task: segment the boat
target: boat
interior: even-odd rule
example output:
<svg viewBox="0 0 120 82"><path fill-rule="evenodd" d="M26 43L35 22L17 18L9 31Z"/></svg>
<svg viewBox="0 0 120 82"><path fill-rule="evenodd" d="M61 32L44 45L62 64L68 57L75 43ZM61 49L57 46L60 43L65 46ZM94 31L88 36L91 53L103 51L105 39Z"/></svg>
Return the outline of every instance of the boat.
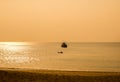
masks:
<svg viewBox="0 0 120 82"><path fill-rule="evenodd" d="M67 45L64 41L61 45L62 48L67 48Z"/></svg>
<svg viewBox="0 0 120 82"><path fill-rule="evenodd" d="M62 51L58 51L58 53L62 54L63 52Z"/></svg>

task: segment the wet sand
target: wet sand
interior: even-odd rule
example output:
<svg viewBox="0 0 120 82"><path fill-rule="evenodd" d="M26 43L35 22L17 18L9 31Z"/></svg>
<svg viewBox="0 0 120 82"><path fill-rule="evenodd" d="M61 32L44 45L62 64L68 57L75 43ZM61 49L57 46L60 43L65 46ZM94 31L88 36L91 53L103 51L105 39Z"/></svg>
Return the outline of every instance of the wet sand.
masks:
<svg viewBox="0 0 120 82"><path fill-rule="evenodd" d="M120 82L120 72L93 72L95 71L91 72L93 71L68 71L52 70L32 69L22 69L6 68L1 68L0 71L0 82Z"/></svg>

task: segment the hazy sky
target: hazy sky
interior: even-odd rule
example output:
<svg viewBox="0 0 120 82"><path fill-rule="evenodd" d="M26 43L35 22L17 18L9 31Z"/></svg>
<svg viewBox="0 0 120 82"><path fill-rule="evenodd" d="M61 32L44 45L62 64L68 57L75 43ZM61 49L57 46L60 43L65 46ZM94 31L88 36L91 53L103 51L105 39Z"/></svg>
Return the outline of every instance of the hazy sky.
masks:
<svg viewBox="0 0 120 82"><path fill-rule="evenodd" d="M31 41L46 42L67 41L90 42L113 42L115 41L120 42L120 0L0 0L0 41Z"/></svg>

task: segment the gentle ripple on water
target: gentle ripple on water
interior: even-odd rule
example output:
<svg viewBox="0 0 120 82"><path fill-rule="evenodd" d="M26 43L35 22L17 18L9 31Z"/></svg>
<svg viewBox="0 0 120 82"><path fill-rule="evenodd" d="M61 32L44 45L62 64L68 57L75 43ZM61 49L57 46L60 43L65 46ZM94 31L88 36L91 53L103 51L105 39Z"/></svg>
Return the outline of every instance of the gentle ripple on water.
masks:
<svg viewBox="0 0 120 82"><path fill-rule="evenodd" d="M60 47L60 43L44 43L44 44L20 45L14 45L0 44L0 67L20 68L28 68L47 69L53 69L64 70L68 70L91 71L119 71L120 73L120 43L68 43L68 48L66 49L64 49ZM56 52L61 51L65 52L63 54L59 54Z"/></svg>

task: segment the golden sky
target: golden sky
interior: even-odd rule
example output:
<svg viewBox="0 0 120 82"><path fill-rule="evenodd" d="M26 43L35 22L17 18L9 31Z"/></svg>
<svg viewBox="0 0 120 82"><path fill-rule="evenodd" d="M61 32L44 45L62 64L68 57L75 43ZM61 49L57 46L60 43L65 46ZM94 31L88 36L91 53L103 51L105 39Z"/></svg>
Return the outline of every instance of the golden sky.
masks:
<svg viewBox="0 0 120 82"><path fill-rule="evenodd" d="M88 42L120 42L120 0L0 0L0 41L29 41L48 42L67 41Z"/></svg>

